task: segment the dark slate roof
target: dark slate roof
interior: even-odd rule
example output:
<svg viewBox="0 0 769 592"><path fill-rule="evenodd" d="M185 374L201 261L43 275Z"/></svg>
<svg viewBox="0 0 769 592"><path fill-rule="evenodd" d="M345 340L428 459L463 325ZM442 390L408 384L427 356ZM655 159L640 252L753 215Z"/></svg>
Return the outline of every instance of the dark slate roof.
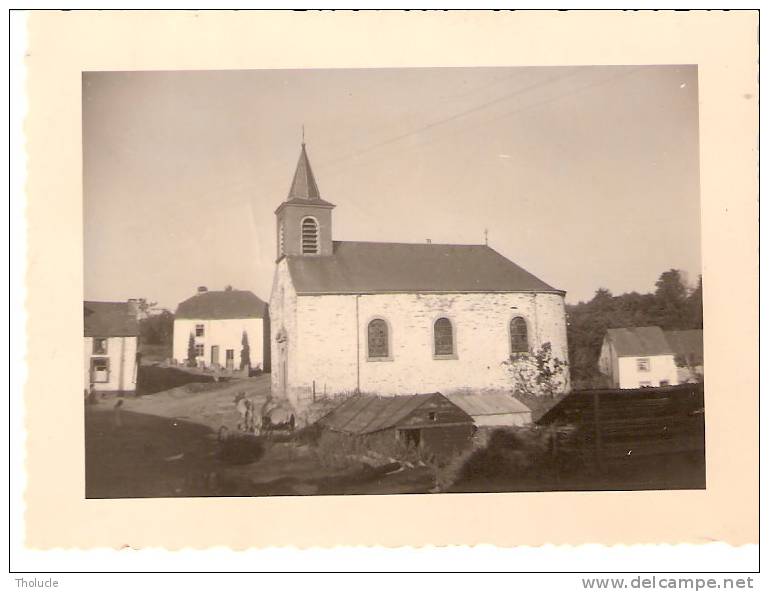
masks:
<svg viewBox="0 0 769 592"><path fill-rule="evenodd" d="M297 294L336 294L422 292L546 292L563 293L544 282L486 245L452 245L423 243L419 244L333 241L333 255L320 257L288 256L288 266Z"/></svg>
<svg viewBox="0 0 769 592"><path fill-rule="evenodd" d="M179 304L174 317L182 319L231 319L254 318L264 318L267 304L251 292L244 290L225 290L223 291L208 291L199 293Z"/></svg>
<svg viewBox="0 0 769 592"><path fill-rule="evenodd" d="M368 434L398 426L412 413L427 402L437 398L446 399L441 393L428 393L403 396L382 397L375 395L362 394L351 397L342 403L318 422L331 430L355 434ZM467 415L459 408L457 412ZM468 423L472 422L471 418L467 416Z"/></svg>
<svg viewBox="0 0 769 592"><path fill-rule="evenodd" d="M672 354L673 351L667 341L661 328L653 326L649 327L615 328L607 330L607 336L613 344L618 357L629 356L644 356L667 355Z"/></svg>
<svg viewBox="0 0 769 592"><path fill-rule="evenodd" d="M678 331L665 331L665 336L673 352L677 354L692 355L699 359L703 357L703 330L680 330Z"/></svg>
<svg viewBox="0 0 769 592"><path fill-rule="evenodd" d="M498 392L483 393L469 392L457 392L445 395L450 401L472 416L478 416L506 414L531 413L531 409L510 394Z"/></svg>
<svg viewBox="0 0 769 592"><path fill-rule="evenodd" d="M84 321L84 337L103 337L138 336L139 330L136 306L128 302L105 302L85 301L83 305Z"/></svg>
<svg viewBox="0 0 769 592"><path fill-rule="evenodd" d="M289 200L297 198L302 199L315 200L320 199L320 193L311 167L309 161L304 143L302 143L301 151L292 183L288 196Z"/></svg>

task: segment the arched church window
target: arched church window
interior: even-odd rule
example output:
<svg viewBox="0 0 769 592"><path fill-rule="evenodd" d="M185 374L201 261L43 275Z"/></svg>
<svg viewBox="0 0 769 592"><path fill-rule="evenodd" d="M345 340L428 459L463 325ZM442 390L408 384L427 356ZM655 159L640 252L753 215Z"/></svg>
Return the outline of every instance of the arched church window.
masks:
<svg viewBox="0 0 769 592"><path fill-rule="evenodd" d="M302 236L301 236L302 254L317 254L319 245L318 242L318 223L313 217L307 217L302 220L301 227Z"/></svg>
<svg viewBox="0 0 769 592"><path fill-rule="evenodd" d="M369 322L368 329L368 358L385 358L389 356L389 333L388 326L385 320L381 319L375 319Z"/></svg>
<svg viewBox="0 0 769 592"><path fill-rule="evenodd" d="M510 322L510 335L511 353L524 353L529 351L528 334L526 322L522 317L515 317Z"/></svg>
<svg viewBox="0 0 769 592"><path fill-rule="evenodd" d="M443 317L436 320L434 326L434 354L437 356L449 356L454 355L454 339L453 328L451 322L448 318Z"/></svg>

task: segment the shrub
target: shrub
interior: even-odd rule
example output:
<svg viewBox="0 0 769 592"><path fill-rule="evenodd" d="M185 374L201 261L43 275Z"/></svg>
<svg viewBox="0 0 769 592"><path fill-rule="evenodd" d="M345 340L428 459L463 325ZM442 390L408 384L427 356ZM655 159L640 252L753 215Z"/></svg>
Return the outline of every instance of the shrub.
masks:
<svg viewBox="0 0 769 592"><path fill-rule="evenodd" d="M254 462L258 460L263 456L265 449L264 445L260 438L247 434L229 433L222 437L220 435L220 445L219 456L222 461L231 464L246 464Z"/></svg>

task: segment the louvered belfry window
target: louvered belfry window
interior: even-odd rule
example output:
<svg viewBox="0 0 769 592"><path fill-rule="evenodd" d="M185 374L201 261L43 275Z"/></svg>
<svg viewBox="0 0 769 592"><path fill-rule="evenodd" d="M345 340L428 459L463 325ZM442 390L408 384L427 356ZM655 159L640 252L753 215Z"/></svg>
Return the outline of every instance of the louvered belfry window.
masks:
<svg viewBox="0 0 769 592"><path fill-rule="evenodd" d="M316 220L312 218L305 218L302 222L302 254L317 254L319 246L318 241L318 225Z"/></svg>
<svg viewBox="0 0 769 592"><path fill-rule="evenodd" d="M440 318L435 322L434 329L434 339L435 355L437 356L454 354L454 346L453 331L451 321L446 318Z"/></svg>
<svg viewBox="0 0 769 592"><path fill-rule="evenodd" d="M368 326L368 354L369 358L380 358L389 356L389 350L388 327L386 322L382 319L373 319Z"/></svg>
<svg viewBox="0 0 769 592"><path fill-rule="evenodd" d="M511 320L510 325L511 353L523 353L528 352L529 348L528 340L527 327L525 320L521 317L516 317Z"/></svg>

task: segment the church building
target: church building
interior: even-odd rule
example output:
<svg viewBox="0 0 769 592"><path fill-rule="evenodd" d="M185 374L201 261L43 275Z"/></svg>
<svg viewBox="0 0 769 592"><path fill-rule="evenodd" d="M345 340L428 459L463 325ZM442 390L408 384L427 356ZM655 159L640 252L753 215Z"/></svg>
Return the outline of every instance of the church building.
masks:
<svg viewBox="0 0 769 592"><path fill-rule="evenodd" d="M432 392L511 392L514 381L503 363L513 355L524 355L550 342L553 357L568 361L564 291L552 287L486 245L421 244L334 241L332 221L334 205L322 198L303 142L290 191L276 211L277 260L270 302L272 337L272 396L288 398L302 421L303 410L315 399L343 394L409 395ZM562 389L569 389L567 375Z"/></svg>

